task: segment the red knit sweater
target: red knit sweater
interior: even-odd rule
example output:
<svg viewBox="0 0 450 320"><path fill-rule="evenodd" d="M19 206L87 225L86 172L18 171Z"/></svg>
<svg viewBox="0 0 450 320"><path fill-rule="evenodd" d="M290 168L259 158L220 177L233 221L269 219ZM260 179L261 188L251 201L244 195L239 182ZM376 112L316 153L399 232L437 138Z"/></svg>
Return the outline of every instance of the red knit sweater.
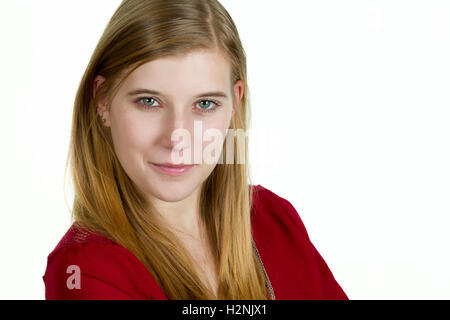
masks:
<svg viewBox="0 0 450 320"><path fill-rule="evenodd" d="M46 271L43 277L45 285L45 299L151 299L166 300L166 296L151 274L132 253L120 245L102 236L87 232L72 225L48 257ZM304 226L295 208L285 199L258 184L254 189L254 201L251 212L251 225L253 238L271 283L277 300L322 299L349 299L333 276L326 263L311 242Z"/></svg>

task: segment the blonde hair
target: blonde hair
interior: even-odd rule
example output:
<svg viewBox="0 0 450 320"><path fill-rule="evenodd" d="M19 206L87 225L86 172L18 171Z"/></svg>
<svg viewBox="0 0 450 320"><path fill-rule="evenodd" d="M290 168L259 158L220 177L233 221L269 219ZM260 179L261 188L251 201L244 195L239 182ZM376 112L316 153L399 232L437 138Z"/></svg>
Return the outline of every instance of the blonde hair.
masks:
<svg viewBox="0 0 450 320"><path fill-rule="evenodd" d="M182 55L197 49L220 50L231 64L230 83L242 80L244 87L243 97L229 128L247 130L249 121L249 111L246 57L236 26L225 8L217 0L124 0L112 17L96 47L78 88L74 105L69 156L74 192L72 218L74 223L93 232L106 236L129 250L143 263L169 299L215 299L213 292L202 283L187 252L174 234L155 219L155 209L124 171L114 151L111 133L98 116L96 107L102 98L111 101L123 81L139 66L161 57ZM201 220L206 226L209 239L212 244L217 265L219 286L218 299L267 299L268 295L263 272L260 268L257 256L252 247L252 235L250 219L252 192L249 188L248 143L246 139L245 144L245 164L238 164L236 151L233 164L218 164L202 185L199 207ZM107 78L94 94L93 84L97 74ZM226 160L226 148L223 148L223 155Z"/></svg>

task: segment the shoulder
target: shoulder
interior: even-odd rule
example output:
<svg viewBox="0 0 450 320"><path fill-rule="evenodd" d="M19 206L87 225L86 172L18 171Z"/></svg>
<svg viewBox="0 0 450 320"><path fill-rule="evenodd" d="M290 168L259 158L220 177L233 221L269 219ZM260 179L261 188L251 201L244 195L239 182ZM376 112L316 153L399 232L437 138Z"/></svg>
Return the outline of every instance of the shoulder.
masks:
<svg viewBox="0 0 450 320"><path fill-rule="evenodd" d="M89 232L73 224L52 252L47 257L47 267L43 279L46 286L46 299L151 299L151 293L146 285L151 279L151 275L144 266L130 251L111 240L101 235Z"/></svg>
<svg viewBox="0 0 450 320"><path fill-rule="evenodd" d="M261 223L267 223L273 226L287 229L295 233L300 234L309 240L309 237L306 229L297 211L291 203L291 202L270 190L260 185L251 185L250 187L253 193L252 210L251 209L252 216L252 220L258 221Z"/></svg>
<svg viewBox="0 0 450 320"><path fill-rule="evenodd" d="M312 243L297 211L289 201L261 185L251 186L253 193L253 200L251 214L252 234L275 291L277 299L347 299L346 295L335 279L331 271L325 261Z"/></svg>

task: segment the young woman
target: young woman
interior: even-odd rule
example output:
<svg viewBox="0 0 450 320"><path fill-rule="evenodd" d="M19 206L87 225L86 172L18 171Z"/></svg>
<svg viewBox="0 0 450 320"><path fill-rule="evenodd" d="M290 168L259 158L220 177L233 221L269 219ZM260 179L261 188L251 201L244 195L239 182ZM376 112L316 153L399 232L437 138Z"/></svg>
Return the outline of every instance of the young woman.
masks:
<svg viewBox="0 0 450 320"><path fill-rule="evenodd" d="M48 299L348 299L325 262L312 244L296 210L288 201L261 186L249 185L247 141L225 148L229 132L246 131L249 119L246 56L235 25L225 8L217 0L124 0L116 11L102 36L83 77L75 99L69 160L74 184L73 224L48 257L44 281ZM204 161L212 148L212 161Z"/></svg>

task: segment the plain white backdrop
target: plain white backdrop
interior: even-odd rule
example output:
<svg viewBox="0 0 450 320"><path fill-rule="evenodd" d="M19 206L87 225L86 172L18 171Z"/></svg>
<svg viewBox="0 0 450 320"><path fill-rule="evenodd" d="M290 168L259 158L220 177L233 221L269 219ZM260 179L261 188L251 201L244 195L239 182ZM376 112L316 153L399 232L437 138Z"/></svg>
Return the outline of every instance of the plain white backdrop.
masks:
<svg viewBox="0 0 450 320"><path fill-rule="evenodd" d="M222 0L237 25L247 54L252 115L250 150L252 183L262 185L290 201L300 214L312 241L327 263L337 280L351 299L450 299L450 67L450 1L404 0L374 1ZM1 103L0 132L1 148L0 299L44 299L43 276L47 257L70 226L71 192L64 201L63 175L70 135L72 111L76 90L92 53L107 23L121 0L74 1L40 0L0 1L0 99Z"/></svg>

